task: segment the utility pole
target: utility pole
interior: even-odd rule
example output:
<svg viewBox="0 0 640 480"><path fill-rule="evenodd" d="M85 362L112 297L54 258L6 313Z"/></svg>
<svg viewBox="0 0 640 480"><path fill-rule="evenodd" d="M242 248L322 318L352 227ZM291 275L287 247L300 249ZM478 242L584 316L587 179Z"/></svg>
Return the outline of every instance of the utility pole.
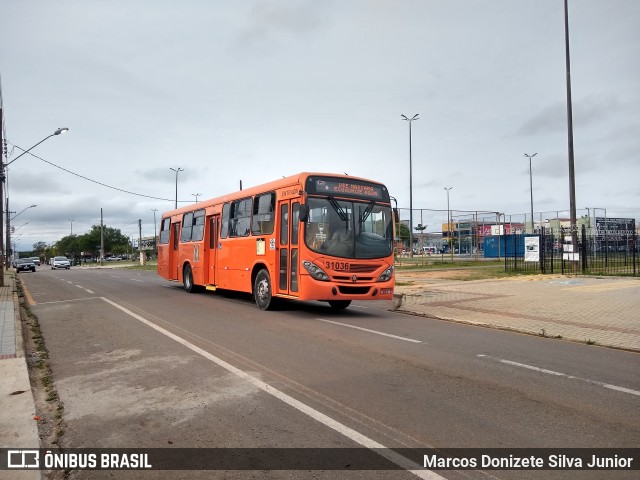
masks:
<svg viewBox="0 0 640 480"><path fill-rule="evenodd" d="M101 242L100 247L100 264L102 267L104 260L104 253L105 255L104 248L104 231L103 214L103 210L101 207L101 221L100 226L101 224L100 237Z"/></svg>
<svg viewBox="0 0 640 480"><path fill-rule="evenodd" d="M140 266L145 265L145 255L142 249L142 230L141 232L142 227L141 224L142 220L140 219L138 220L139 230L139 250Z"/></svg>
<svg viewBox="0 0 640 480"><path fill-rule="evenodd" d="M154 215L154 244L153 242L154 248L154 253L156 256L157 258L157 231L156 212L159 210L155 209L150 209L153 211Z"/></svg>

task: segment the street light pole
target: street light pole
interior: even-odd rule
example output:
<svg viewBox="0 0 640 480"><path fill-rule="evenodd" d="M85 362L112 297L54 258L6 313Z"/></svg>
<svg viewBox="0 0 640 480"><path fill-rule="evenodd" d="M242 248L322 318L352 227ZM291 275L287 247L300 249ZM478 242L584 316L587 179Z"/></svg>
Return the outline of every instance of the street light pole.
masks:
<svg viewBox="0 0 640 480"><path fill-rule="evenodd" d="M408 118L406 115L401 115L404 120L409 122L409 183L410 208L409 231L409 243L410 257L413 258L413 214L412 191L412 127L411 125L413 120L419 120L418 115L420 114L415 114L412 118Z"/></svg>
<svg viewBox="0 0 640 480"><path fill-rule="evenodd" d="M6 168L22 156L29 152L34 148L53 136L59 135L68 131L69 129L65 127L63 128L59 128L52 134L46 137L26 150L9 162L5 164L2 159L2 155L0 153L0 212L4 212L4 200L5 194L4 189L4 185L6 178ZM5 249L4 238L6 232L3 232L4 222L3 223L0 218L0 286L4 286L4 267L5 257L3 253ZM2 108L0 108L0 140L2 140L3 120ZM6 248L7 259L8 261L8 252L10 248L10 239L7 237ZM9 238L9 214L7 214L6 222L7 224L7 230L6 234ZM4 150L3 147L4 143L0 141L0 149ZM6 266L9 268L9 264L7 261Z"/></svg>
<svg viewBox="0 0 640 480"><path fill-rule="evenodd" d="M576 204L575 191L574 145L573 140L572 107L570 65L569 31L568 14L568 5L567 0L564 0L565 45L566 75L567 102L568 140L569 183L570 205L570 218L572 246L571 258L574 262L574 271L577 270L578 264L576 260L577 246Z"/></svg>
<svg viewBox="0 0 640 480"><path fill-rule="evenodd" d="M36 203L26 207L21 211L11 218L12 221L25 211L28 209L37 207Z"/></svg>
<svg viewBox="0 0 640 480"><path fill-rule="evenodd" d="M178 187L178 175L180 171L184 171L185 170L179 167L177 168L171 168L170 166L170 170L174 171L176 173L175 190L175 207L177 210L177 205Z"/></svg>
<svg viewBox="0 0 640 480"><path fill-rule="evenodd" d="M449 194L450 190L454 187L444 187L445 192L446 190L447 196L447 227L449 238L450 253L452 260L453 258L452 232L450 212Z"/></svg>
<svg viewBox="0 0 640 480"><path fill-rule="evenodd" d="M198 200L198 197L202 194L199 193L195 194L190 194L195 197L195 201L197 204Z"/></svg>
<svg viewBox="0 0 640 480"><path fill-rule="evenodd" d="M533 214L534 216L533 205L532 180L532 158L536 156L537 152L532 155L526 153L523 155L529 159L529 163L530 185L530 191L531 219L532 233L535 233L534 224L534 219Z"/></svg>

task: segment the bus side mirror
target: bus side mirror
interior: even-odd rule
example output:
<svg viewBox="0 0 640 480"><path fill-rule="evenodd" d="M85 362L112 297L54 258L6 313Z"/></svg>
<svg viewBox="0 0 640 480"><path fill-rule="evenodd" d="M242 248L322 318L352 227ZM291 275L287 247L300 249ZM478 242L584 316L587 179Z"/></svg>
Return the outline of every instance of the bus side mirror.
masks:
<svg viewBox="0 0 640 480"><path fill-rule="evenodd" d="M399 212L397 208L394 208L393 211L394 220L396 224L400 223L400 219Z"/></svg>
<svg viewBox="0 0 640 480"><path fill-rule="evenodd" d="M309 208L308 204L301 204L299 208L299 219L301 222L305 222L308 220L309 214Z"/></svg>

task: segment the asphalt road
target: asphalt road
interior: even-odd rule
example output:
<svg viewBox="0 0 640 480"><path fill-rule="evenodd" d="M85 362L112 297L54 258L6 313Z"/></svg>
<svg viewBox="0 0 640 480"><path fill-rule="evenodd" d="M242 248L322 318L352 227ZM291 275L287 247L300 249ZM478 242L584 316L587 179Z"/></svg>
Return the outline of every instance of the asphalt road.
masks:
<svg viewBox="0 0 640 480"><path fill-rule="evenodd" d="M45 338L56 388L64 405L64 446L89 448L130 447L352 448L366 446L398 448L489 448L640 447L640 358L637 354L392 313L388 302L355 302L348 310L336 313L320 302L285 303L275 312L259 311L248 296L218 293L186 294L179 284L168 282L151 272L117 269L54 271L42 267L35 273L20 274ZM171 478L417 478L409 471L301 471L172 472ZM497 471L437 471L444 478L603 478L603 472ZM70 478L112 478L113 472L74 471ZM631 472L606 472L606 478L632 478ZM145 473L145 478L167 478L158 471ZM429 479L430 472L422 471L417 474Z"/></svg>

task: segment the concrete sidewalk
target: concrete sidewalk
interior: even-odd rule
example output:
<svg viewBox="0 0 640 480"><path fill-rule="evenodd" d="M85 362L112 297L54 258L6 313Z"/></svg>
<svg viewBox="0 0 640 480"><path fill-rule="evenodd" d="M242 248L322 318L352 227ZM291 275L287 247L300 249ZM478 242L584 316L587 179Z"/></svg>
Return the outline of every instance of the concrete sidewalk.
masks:
<svg viewBox="0 0 640 480"><path fill-rule="evenodd" d="M19 311L19 303L14 280L13 273L7 273L4 278L4 286L0 288L0 432L0 448L22 448L31 449L40 447L40 443L36 421L34 417L37 413L31 388L23 344ZM41 472L25 470L17 471L0 471L0 479L41 479ZM2 458L3 464L7 460Z"/></svg>
<svg viewBox="0 0 640 480"><path fill-rule="evenodd" d="M539 275L472 281L454 281L429 278L425 273L396 271L396 298L395 307L399 311L441 319L516 331L537 335L629 350L640 351L640 278L600 278Z"/></svg>

